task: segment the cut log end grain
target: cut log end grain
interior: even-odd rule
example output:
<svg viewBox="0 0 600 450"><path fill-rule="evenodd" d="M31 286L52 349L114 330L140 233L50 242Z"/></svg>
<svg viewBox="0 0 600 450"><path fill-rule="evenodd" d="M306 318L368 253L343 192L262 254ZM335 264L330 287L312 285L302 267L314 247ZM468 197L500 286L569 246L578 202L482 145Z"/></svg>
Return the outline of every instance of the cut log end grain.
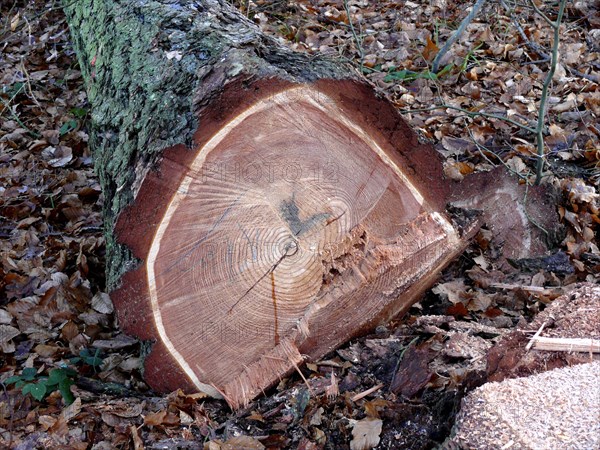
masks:
<svg viewBox="0 0 600 450"><path fill-rule="evenodd" d="M113 294L122 324L130 333L157 341L146 363L146 379L160 391L182 386L225 398L234 407L243 404L301 364L306 357L320 357L351 337L407 309L438 274L440 269L463 249L466 241L443 211L444 200L438 163L430 148L420 147L403 122L359 82L339 82L266 88L250 99L235 101L235 88L221 98L220 118L209 111L199 119L212 133L199 133L194 151L179 146L166 152L161 167L146 178L133 206L122 214L116 229L120 240L131 248L142 262L137 269L125 275L121 288ZM392 114L382 121L376 115L381 113Z"/></svg>

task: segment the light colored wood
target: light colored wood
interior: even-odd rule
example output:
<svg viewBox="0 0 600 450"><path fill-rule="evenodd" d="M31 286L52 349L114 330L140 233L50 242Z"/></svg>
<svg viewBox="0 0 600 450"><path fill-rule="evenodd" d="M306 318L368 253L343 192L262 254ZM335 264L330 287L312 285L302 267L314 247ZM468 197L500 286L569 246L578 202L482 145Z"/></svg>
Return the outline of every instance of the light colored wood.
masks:
<svg viewBox="0 0 600 450"><path fill-rule="evenodd" d="M123 274L120 287L111 293L123 330L154 344L144 363L144 378L156 391L200 391L225 400L234 408L244 405L309 360L316 361L344 342L402 314L438 279L441 270L462 252L480 225L472 215L445 211L449 191L435 150L421 144L390 103L374 95L367 85L353 81L326 80L305 84L269 79L250 84L230 83L211 107L202 111L192 150L181 145L166 149L160 164L147 174L137 193L135 202L120 214L115 233L140 264Z"/></svg>
<svg viewBox="0 0 600 450"><path fill-rule="evenodd" d="M532 338L533 344L533 349L538 350L554 351L573 352L579 352L600 353L600 340L584 338L565 338L543 337L540 336Z"/></svg>
<svg viewBox="0 0 600 450"><path fill-rule="evenodd" d="M385 384L380 383L358 394L354 395L351 399L354 403L377 391L382 388Z"/></svg>
<svg viewBox="0 0 600 450"><path fill-rule="evenodd" d="M545 320L540 327L536 332L527 345L526 348L527 351L531 349L536 340L542 332L545 327L547 324L547 322Z"/></svg>
<svg viewBox="0 0 600 450"><path fill-rule="evenodd" d="M197 389L236 404L264 382L258 378L281 376L304 361L299 347L309 339L318 341L307 346L324 354L336 340L358 328L386 304L376 299L393 298L414 282L424 283L436 275L436 268L446 264L464 243L454 226L443 213L433 210L398 159L344 112L337 101L318 91L304 85L273 94L248 107L222 126L197 152L158 225L145 262L148 289L155 328L167 351ZM346 322L348 330L338 330Z"/></svg>

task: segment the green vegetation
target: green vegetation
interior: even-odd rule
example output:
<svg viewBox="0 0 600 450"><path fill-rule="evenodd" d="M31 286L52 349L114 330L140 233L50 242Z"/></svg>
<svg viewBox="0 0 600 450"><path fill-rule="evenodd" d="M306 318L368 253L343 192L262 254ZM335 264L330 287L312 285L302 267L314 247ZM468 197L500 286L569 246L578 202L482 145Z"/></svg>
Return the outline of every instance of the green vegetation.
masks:
<svg viewBox="0 0 600 450"><path fill-rule="evenodd" d="M4 382L7 385L15 384L15 388L21 388L24 395L29 394L36 400L41 401L51 393L57 390L59 391L67 405L71 404L75 400L70 388L74 383L74 379L77 374L75 370L68 368L63 368L51 369L48 376L39 375L36 368L24 368L21 374L10 377Z"/></svg>
<svg viewBox="0 0 600 450"><path fill-rule="evenodd" d="M66 367L51 369L47 375L38 374L38 369L31 367L23 369L20 375L14 375L3 381L6 386L13 385L17 388L22 390L23 395L29 394L36 400L41 401L55 391L59 391L66 404L69 405L75 400L70 388L78 377L78 373L74 368ZM93 351L86 348L80 351L79 356L70 359L71 364L79 364L91 366L96 373L103 361L100 355L100 349Z"/></svg>

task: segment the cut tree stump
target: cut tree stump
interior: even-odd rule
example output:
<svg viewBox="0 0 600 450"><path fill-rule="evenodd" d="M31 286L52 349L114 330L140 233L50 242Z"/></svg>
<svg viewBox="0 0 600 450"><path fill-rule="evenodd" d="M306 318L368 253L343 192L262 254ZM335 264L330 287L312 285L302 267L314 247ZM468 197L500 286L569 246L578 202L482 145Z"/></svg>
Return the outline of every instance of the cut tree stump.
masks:
<svg viewBox="0 0 600 450"><path fill-rule="evenodd" d="M107 2L83 0L65 6L93 113L92 143L96 166L104 190L107 249L107 281L123 330L153 344L145 362L144 377L155 390L170 391L179 388L225 398L233 408L243 405L308 359L320 358L344 342L407 310L436 279L441 269L463 251L479 222L468 218L455 223L445 210L449 192L437 155L430 146L422 145L391 104L377 95L348 65L291 52L266 36L224 1L122 0Z"/></svg>
<svg viewBox="0 0 600 450"><path fill-rule="evenodd" d="M362 106L381 109L380 102L361 85L340 81L314 83L310 89L289 86L237 109L211 134L200 139L193 152L181 146L166 152L159 171L148 174L132 206L122 213L116 228L117 237L144 263L124 276L123 286L113 294L122 324L135 334L159 340L145 366L150 384L171 389L185 382L214 396L219 393L235 406L256 395L302 363L305 355L312 358L322 356L361 331L367 330L407 309L439 274L441 268L460 253L467 242L443 211L443 198L432 196L426 180L408 168L431 172L435 155L426 147L411 155L404 147L417 144L402 139L393 143L381 138L380 121L367 123L357 108L353 114L344 110L349 98ZM392 109L388 116L396 119L393 130L406 130ZM177 366L182 373L164 371L166 367ZM229 104L224 95L218 104ZM336 92L343 86L344 98Z"/></svg>

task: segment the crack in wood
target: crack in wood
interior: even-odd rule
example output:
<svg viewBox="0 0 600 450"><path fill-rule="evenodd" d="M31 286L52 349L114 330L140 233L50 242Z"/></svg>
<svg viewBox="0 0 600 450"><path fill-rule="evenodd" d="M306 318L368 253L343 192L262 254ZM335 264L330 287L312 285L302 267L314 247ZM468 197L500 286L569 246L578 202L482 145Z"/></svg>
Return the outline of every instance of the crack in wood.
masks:
<svg viewBox="0 0 600 450"><path fill-rule="evenodd" d="M284 249L284 254L274 263L272 267L263 274L229 309L227 314L231 314L233 310L240 302L243 299L267 276L270 274L272 274L279 265L286 257L294 255L297 251L299 245L294 241L288 242L288 243ZM289 250L294 248L294 251L290 253Z"/></svg>
<svg viewBox="0 0 600 450"><path fill-rule="evenodd" d="M271 291L273 304L274 316L274 341L275 345L279 345L280 339L278 328L278 320L277 301L276 296L275 279L275 275L273 271L271 271Z"/></svg>

